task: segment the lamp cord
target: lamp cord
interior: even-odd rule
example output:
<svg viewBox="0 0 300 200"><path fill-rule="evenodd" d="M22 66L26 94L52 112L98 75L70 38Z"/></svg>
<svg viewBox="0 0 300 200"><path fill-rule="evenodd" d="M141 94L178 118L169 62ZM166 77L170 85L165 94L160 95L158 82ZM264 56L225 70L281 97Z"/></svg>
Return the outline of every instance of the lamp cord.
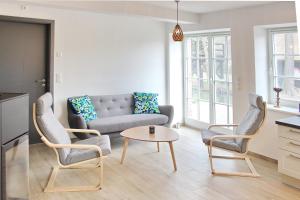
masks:
<svg viewBox="0 0 300 200"><path fill-rule="evenodd" d="M178 3L179 1L178 0L176 1L177 5L177 25L178 23Z"/></svg>

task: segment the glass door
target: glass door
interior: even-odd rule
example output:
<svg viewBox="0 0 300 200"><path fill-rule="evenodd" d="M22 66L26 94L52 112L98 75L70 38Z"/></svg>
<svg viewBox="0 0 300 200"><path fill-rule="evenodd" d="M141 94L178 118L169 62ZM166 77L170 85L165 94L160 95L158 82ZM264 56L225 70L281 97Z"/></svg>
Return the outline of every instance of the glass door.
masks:
<svg viewBox="0 0 300 200"><path fill-rule="evenodd" d="M232 81L231 58L231 42L230 34L222 32L223 33L212 33L188 35L184 45L184 56L185 60L184 71L184 100L185 118L200 121L206 123L232 123Z"/></svg>

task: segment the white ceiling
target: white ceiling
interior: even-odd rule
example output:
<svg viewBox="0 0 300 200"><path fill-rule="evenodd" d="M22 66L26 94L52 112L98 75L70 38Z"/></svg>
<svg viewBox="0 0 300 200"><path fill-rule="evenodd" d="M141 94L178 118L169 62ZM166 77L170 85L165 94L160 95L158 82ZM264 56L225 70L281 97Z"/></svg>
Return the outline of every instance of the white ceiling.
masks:
<svg viewBox="0 0 300 200"><path fill-rule="evenodd" d="M83 10L95 12L113 14L124 15L141 16L154 18L158 20L169 22L175 22L176 18L176 4L174 0L164 1L145 1L141 0L131 1L118 1L110 0L112 1L94 0L24 0L9 0L12 1L16 1L22 4L27 3L49 7L63 8L72 9ZM269 3L272 3L272 1L226 1L187 1L181 0L179 3L180 17L179 21L182 23L193 23L198 24L201 14L211 12L234 9L245 7L257 6Z"/></svg>
<svg viewBox="0 0 300 200"><path fill-rule="evenodd" d="M269 1L180 1L179 4L179 10L185 11L188 12L200 14L203 13L213 12L217 11L233 9L245 7L261 5L269 3L272 3ZM147 4L151 5L165 8L170 9L176 9L176 3L173 1L145 1L144 4Z"/></svg>
<svg viewBox="0 0 300 200"><path fill-rule="evenodd" d="M90 7L91 9L96 6L97 7L105 6L118 7L118 8L123 7L130 7L134 6L138 8L138 7L142 7L153 6L161 8L166 9L176 10L176 5L175 1L171 0L165 1L146 1L142 0L128 1L123 0L119 1L111 0L112 1L106 0L58 0L50 0L52 1L46 0L20 0L24 2L29 2L40 3L46 5L55 5L57 6L64 5L64 7L68 6L72 7L79 6L84 3L86 8ZM261 5L273 2L269 0L265 1L212 1L206 0L208 1L199 0L187 1L181 0L179 3L179 10L191 13L198 14L226 10L239 8L253 6Z"/></svg>

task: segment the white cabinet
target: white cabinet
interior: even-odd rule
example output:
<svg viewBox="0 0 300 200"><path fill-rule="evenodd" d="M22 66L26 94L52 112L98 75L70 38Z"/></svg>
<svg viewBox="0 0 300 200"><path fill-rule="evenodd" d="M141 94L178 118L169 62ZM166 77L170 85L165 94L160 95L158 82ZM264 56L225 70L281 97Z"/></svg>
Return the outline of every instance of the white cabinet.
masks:
<svg viewBox="0 0 300 200"><path fill-rule="evenodd" d="M300 188L300 125L300 117L296 116L296 117L289 118L281 120L275 121L278 125L279 147L279 151L278 170L283 176L283 182L284 182L295 187Z"/></svg>

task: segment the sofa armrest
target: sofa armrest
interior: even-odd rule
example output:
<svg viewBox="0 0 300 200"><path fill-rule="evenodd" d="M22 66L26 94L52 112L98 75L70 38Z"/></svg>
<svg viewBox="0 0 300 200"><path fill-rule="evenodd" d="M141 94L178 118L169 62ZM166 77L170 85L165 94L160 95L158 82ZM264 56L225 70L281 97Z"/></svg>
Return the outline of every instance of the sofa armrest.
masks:
<svg viewBox="0 0 300 200"><path fill-rule="evenodd" d="M173 120L174 113L174 109L172 105L161 105L160 104L159 109L161 113L162 114L168 116L169 119L166 125L166 126L170 127Z"/></svg>
<svg viewBox="0 0 300 200"><path fill-rule="evenodd" d="M68 119L68 121L70 128L77 129L88 129L87 125L84 119L81 115L77 114L74 113L71 108L69 104L67 102ZM75 132L72 133L80 139L86 139L92 137L92 135L90 134L82 134Z"/></svg>

